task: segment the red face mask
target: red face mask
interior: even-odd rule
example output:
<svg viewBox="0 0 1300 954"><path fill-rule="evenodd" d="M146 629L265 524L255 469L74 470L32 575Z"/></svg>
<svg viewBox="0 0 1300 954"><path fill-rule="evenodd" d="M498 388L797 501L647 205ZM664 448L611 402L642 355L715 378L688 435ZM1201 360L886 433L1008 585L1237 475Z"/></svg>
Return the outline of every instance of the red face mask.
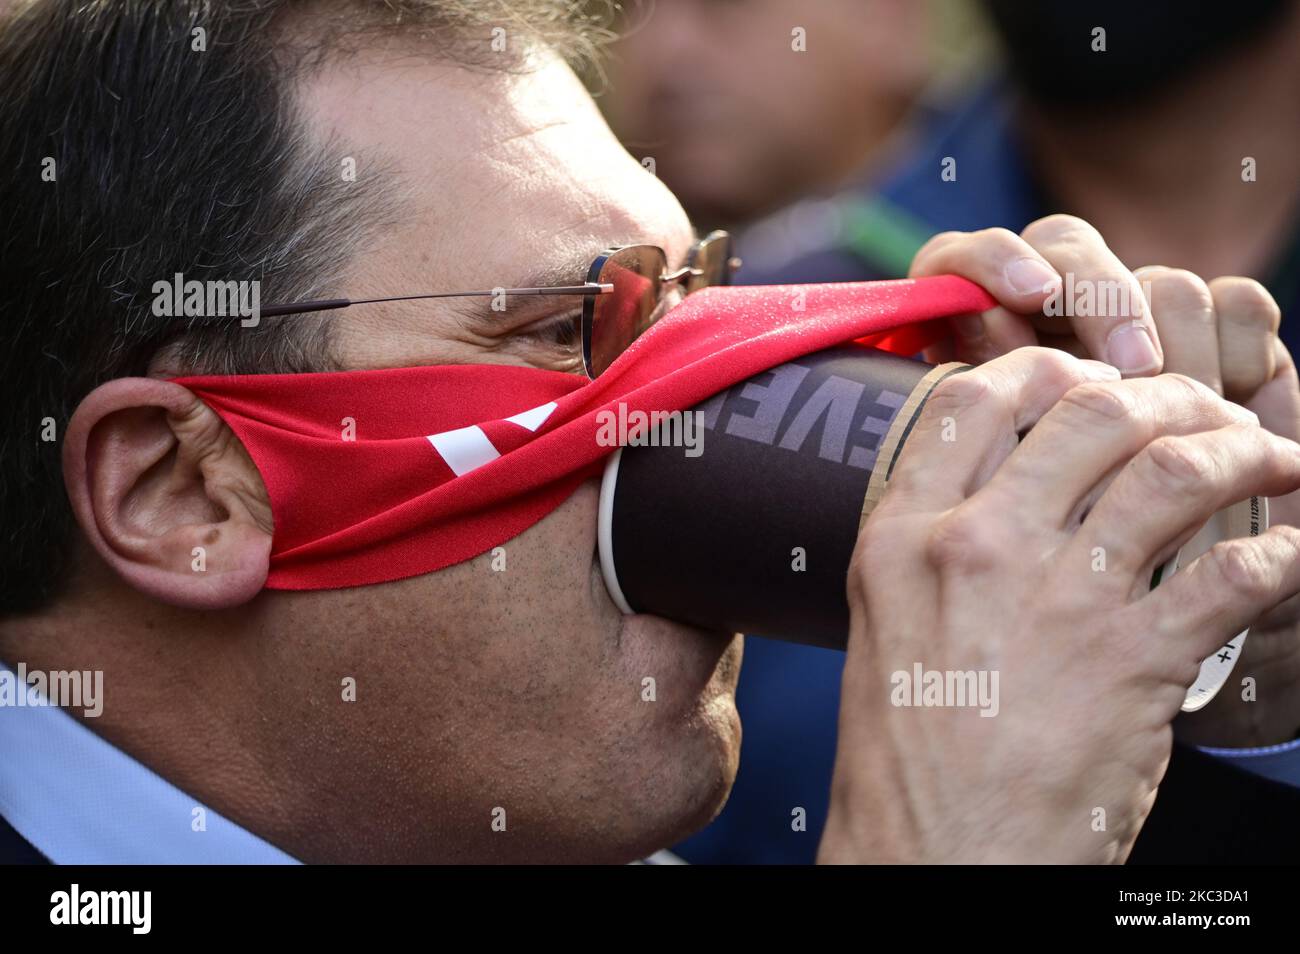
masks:
<svg viewBox="0 0 1300 954"><path fill-rule="evenodd" d="M602 459L615 449L597 442L599 412L683 411L741 380L805 354L851 341L910 355L946 335L945 318L993 307L991 296L967 280L945 276L918 280L825 285L706 288L690 296L647 331L594 382L568 373L485 364L283 375L204 376L175 379L213 409L243 442L265 482L276 524L267 587L287 590L322 589L381 583L435 571L485 552L526 530L564 502L583 481L599 474Z"/></svg>

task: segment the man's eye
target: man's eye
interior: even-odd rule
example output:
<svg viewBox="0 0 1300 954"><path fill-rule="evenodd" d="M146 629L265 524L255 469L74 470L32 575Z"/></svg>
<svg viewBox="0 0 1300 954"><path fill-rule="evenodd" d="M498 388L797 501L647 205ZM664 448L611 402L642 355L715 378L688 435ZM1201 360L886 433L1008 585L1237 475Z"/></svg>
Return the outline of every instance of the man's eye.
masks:
<svg viewBox="0 0 1300 954"><path fill-rule="evenodd" d="M516 332L517 336L556 346L565 349L571 349L581 343L581 314L570 314L558 318L536 323Z"/></svg>

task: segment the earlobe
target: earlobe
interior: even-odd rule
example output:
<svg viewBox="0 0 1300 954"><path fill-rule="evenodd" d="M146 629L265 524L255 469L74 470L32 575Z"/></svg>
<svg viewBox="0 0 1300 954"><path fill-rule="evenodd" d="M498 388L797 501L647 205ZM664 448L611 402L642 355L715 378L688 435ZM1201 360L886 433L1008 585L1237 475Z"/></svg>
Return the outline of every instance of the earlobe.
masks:
<svg viewBox="0 0 1300 954"><path fill-rule="evenodd" d="M82 401L69 423L63 446L63 475L74 513L89 542L114 571L133 587L163 602L194 609L221 609L245 604L263 588L268 571L273 530L268 495L254 464L226 424L190 391L167 380L123 377L100 386Z"/></svg>

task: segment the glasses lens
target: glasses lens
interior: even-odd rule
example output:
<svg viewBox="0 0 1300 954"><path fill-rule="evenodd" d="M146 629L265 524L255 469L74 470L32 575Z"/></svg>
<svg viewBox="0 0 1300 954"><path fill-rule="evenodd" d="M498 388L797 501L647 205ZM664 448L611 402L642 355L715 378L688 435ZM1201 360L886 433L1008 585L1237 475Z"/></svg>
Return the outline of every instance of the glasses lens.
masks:
<svg viewBox="0 0 1300 954"><path fill-rule="evenodd" d="M723 231L714 231L697 245L691 256L689 263L693 272L687 283L687 294L704 287L730 284L731 271L732 243L730 235Z"/></svg>
<svg viewBox="0 0 1300 954"><path fill-rule="evenodd" d="M608 256L599 271L596 281L614 285L614 293L593 296L594 304L589 352L589 371L592 377L598 376L634 341L653 323L659 298L660 276L666 271L666 261L662 250L652 246L633 246L615 251Z"/></svg>

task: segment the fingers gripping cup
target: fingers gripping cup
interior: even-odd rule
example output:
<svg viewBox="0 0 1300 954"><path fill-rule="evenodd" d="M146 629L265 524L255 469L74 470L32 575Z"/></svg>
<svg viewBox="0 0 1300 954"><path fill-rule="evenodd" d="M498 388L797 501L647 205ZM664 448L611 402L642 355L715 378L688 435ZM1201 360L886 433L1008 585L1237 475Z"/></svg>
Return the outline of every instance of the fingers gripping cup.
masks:
<svg viewBox="0 0 1300 954"><path fill-rule="evenodd" d="M847 572L860 527L883 494L899 454L935 385L966 365L935 366L858 346L846 346L810 354L751 377L686 412L703 436L697 447L685 448L654 429L621 447L608 459L601 488L598 534L601 569L609 592L622 611L650 613L709 629L752 634L840 649L846 646L849 618L846 591ZM1220 539L1258 534L1267 528L1266 500L1254 497L1220 513L1153 576L1153 587L1189 563ZM1225 682L1247 636L1244 630L1204 662L1182 708L1189 711L1205 705Z"/></svg>

